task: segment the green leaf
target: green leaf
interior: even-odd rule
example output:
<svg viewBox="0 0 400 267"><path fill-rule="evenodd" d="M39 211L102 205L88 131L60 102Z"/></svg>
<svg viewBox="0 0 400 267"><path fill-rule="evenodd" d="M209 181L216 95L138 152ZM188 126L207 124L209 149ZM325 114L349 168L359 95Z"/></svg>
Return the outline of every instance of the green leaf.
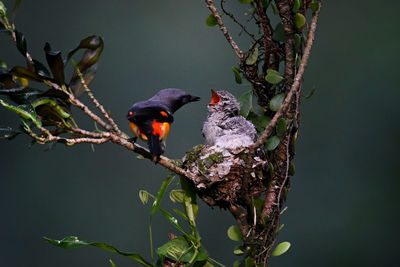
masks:
<svg viewBox="0 0 400 267"><path fill-rule="evenodd" d="M318 10L319 6L319 2L312 2L310 5L311 10L314 12L316 12Z"/></svg>
<svg viewBox="0 0 400 267"><path fill-rule="evenodd" d="M265 200L261 198L256 198L253 200L253 204L256 208L256 210L261 211L264 204Z"/></svg>
<svg viewBox="0 0 400 267"><path fill-rule="evenodd" d="M240 105L240 115L246 118L248 115L252 107L252 100L253 94L252 90L249 90L249 91L245 93L239 97L238 101Z"/></svg>
<svg viewBox="0 0 400 267"><path fill-rule="evenodd" d="M184 206L185 213L189 220L190 225L194 227L195 225L195 218L197 217L198 211L198 205L196 201L196 195L194 187L194 185L190 184L187 180L181 177L180 180L181 187L185 194L183 206Z"/></svg>
<svg viewBox="0 0 400 267"><path fill-rule="evenodd" d="M311 98L314 94L316 90L315 86L314 86L308 95L305 96L305 99L307 99Z"/></svg>
<svg viewBox="0 0 400 267"><path fill-rule="evenodd" d="M269 104L269 108L273 111L278 111L281 106L285 98L285 96L282 92L281 94L275 95L271 100Z"/></svg>
<svg viewBox="0 0 400 267"><path fill-rule="evenodd" d="M275 3L274 2L270 2L271 8L272 6L273 13L277 15L278 13L279 15L279 11Z"/></svg>
<svg viewBox="0 0 400 267"><path fill-rule="evenodd" d="M149 193L145 190L140 190L139 193L139 199L141 200L142 204L147 204L149 197Z"/></svg>
<svg viewBox="0 0 400 267"><path fill-rule="evenodd" d="M272 151L273 150L278 146L280 142L280 138L277 136L273 136L269 138L266 142L265 147L268 151Z"/></svg>
<svg viewBox="0 0 400 267"><path fill-rule="evenodd" d="M177 209L173 209L174 213L175 212L183 218L184 220L189 221L189 218L181 211Z"/></svg>
<svg viewBox="0 0 400 267"><path fill-rule="evenodd" d="M276 26L274 30L272 38L276 41L283 42L285 42L285 36L284 27L282 23L280 21Z"/></svg>
<svg viewBox="0 0 400 267"><path fill-rule="evenodd" d="M43 237L45 241L56 246L67 249L71 248L75 248L88 245L100 248L111 252L125 256L138 262L147 267L152 267L152 264L151 264L142 258L139 254L133 253L124 252L117 249L110 245L103 243L92 242L81 239L75 236L70 236L60 240L56 240L45 237Z"/></svg>
<svg viewBox="0 0 400 267"><path fill-rule="evenodd" d="M209 15L208 15L205 21L207 25L207 26L212 27L217 25L218 24L217 21L216 17L212 14L211 14Z"/></svg>
<svg viewBox="0 0 400 267"><path fill-rule="evenodd" d="M278 229L277 232L278 233L284 228L285 224L281 224Z"/></svg>
<svg viewBox="0 0 400 267"><path fill-rule="evenodd" d="M244 4L248 4L254 1L252 0L238 0L239 3Z"/></svg>
<svg viewBox="0 0 400 267"><path fill-rule="evenodd" d="M243 239L239 227L235 225L233 225L229 227L227 231L227 234L230 239L234 241L241 241Z"/></svg>
<svg viewBox="0 0 400 267"><path fill-rule="evenodd" d="M185 194L184 194L183 190L177 189L176 190L172 190L170 193L170 197L171 201L176 202L182 203L184 202L184 198Z"/></svg>
<svg viewBox="0 0 400 267"><path fill-rule="evenodd" d="M157 249L157 253L162 256L167 257L178 262L189 262L194 260L197 261L203 261L208 259L208 255L202 246L197 250L192 244L192 243L182 236L172 239L162 246Z"/></svg>
<svg viewBox="0 0 400 267"><path fill-rule="evenodd" d="M247 118L249 120L253 123L256 128L258 132L262 132L269 123L271 119L270 117L262 115L258 115L252 112L251 111Z"/></svg>
<svg viewBox="0 0 400 267"><path fill-rule="evenodd" d="M173 181L174 177L173 175L169 175L165 181L162 184L157 194L156 198L153 203L153 205L151 211L151 217L156 212L158 208L165 193L166 189L171 183Z"/></svg>
<svg viewBox="0 0 400 267"><path fill-rule="evenodd" d="M116 267L116 264L110 259L109 261L112 267Z"/></svg>
<svg viewBox="0 0 400 267"><path fill-rule="evenodd" d="M0 2L0 16L2 17L6 17L6 12L7 10L3 2L1 0Z"/></svg>
<svg viewBox="0 0 400 267"><path fill-rule="evenodd" d="M295 47L295 51L298 52L299 52L301 44L301 36L298 34L294 34Z"/></svg>
<svg viewBox="0 0 400 267"><path fill-rule="evenodd" d="M232 67L232 70L234 74L236 83L241 84L242 82L242 78L240 74L240 69L237 67Z"/></svg>
<svg viewBox="0 0 400 267"><path fill-rule="evenodd" d="M172 214L161 208L158 208L159 210L166 219L177 229L184 234L187 235L183 228L179 223L178 221Z"/></svg>
<svg viewBox="0 0 400 267"><path fill-rule="evenodd" d="M233 251L234 254L237 255L243 255L244 253L243 246L236 246Z"/></svg>
<svg viewBox="0 0 400 267"><path fill-rule="evenodd" d="M261 2L264 8L267 8L269 6L270 2L269 0L261 0Z"/></svg>
<svg viewBox="0 0 400 267"><path fill-rule="evenodd" d="M22 132L14 130L10 127L6 126L0 126L0 139L6 139L11 140L17 136L17 135L21 133Z"/></svg>
<svg viewBox="0 0 400 267"><path fill-rule="evenodd" d="M279 256L283 254L288 251L291 245L289 242L283 242L279 244L275 247L275 248L273 252L272 251L271 256Z"/></svg>
<svg viewBox="0 0 400 267"><path fill-rule="evenodd" d="M296 27L299 29L303 27L306 21L305 16L300 13L296 13L295 20Z"/></svg>
<svg viewBox="0 0 400 267"><path fill-rule="evenodd" d="M258 58L259 52L258 47L254 47L253 51L251 53L246 60L246 64L248 65L252 65L256 63Z"/></svg>
<svg viewBox="0 0 400 267"><path fill-rule="evenodd" d="M284 118L280 118L277 123L276 129L277 133L278 136L282 136L285 132L287 127L287 122Z"/></svg>
<svg viewBox="0 0 400 267"><path fill-rule="evenodd" d="M254 261L251 257L247 257L245 260L245 267L253 267L255 266L255 262Z"/></svg>
<svg viewBox="0 0 400 267"><path fill-rule="evenodd" d="M34 109L31 105L22 105L16 106L9 104L3 100L1 98L0 100L0 104L6 108L16 113L21 117L25 119L27 119L31 121L39 128L42 126L41 120L38 118L36 113Z"/></svg>
<svg viewBox="0 0 400 267"><path fill-rule="evenodd" d="M60 105L58 105L56 101L48 98L40 98L33 102L32 101L32 105L42 117L46 117L53 120L57 120L66 119L71 117L71 114L63 109ZM39 112L40 109L38 109L39 107L44 105L47 109L44 112L42 111Z"/></svg>
<svg viewBox="0 0 400 267"><path fill-rule="evenodd" d="M295 173L295 166L293 162L290 162L288 174L291 176L293 176Z"/></svg>
<svg viewBox="0 0 400 267"><path fill-rule="evenodd" d="M266 81L272 84L277 84L281 82L284 79L282 75L277 71L272 69L269 69L268 68L266 78L265 76Z"/></svg>
<svg viewBox="0 0 400 267"><path fill-rule="evenodd" d="M140 160L142 160L146 158L142 155L138 155L136 158Z"/></svg>
<svg viewBox="0 0 400 267"><path fill-rule="evenodd" d="M1 69L0 73L4 72L2 71L6 72L8 68L7 69L7 65L5 61L1 60L0 61L0 71Z"/></svg>
<svg viewBox="0 0 400 267"><path fill-rule="evenodd" d="M301 4L300 0L295 0L294 3L293 7L292 9L293 13L297 13L301 5Z"/></svg>

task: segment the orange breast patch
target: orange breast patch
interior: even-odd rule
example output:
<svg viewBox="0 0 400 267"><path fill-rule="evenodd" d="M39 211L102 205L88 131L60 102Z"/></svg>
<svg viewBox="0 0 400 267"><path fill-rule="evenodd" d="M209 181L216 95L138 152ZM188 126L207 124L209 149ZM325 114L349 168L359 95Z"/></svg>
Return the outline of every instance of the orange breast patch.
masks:
<svg viewBox="0 0 400 267"><path fill-rule="evenodd" d="M158 135L160 140L166 140L167 137L170 129L170 123L166 122L157 122L155 119L152 124L153 130L152 134L154 135Z"/></svg>

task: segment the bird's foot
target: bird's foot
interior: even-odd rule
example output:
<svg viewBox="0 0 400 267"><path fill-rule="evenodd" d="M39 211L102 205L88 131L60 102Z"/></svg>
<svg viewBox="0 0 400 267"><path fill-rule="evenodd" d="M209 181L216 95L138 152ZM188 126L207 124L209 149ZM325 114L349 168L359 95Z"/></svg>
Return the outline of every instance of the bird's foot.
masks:
<svg viewBox="0 0 400 267"><path fill-rule="evenodd" d="M138 137L136 136L134 137L128 138L127 141L133 143L135 143L136 142Z"/></svg>

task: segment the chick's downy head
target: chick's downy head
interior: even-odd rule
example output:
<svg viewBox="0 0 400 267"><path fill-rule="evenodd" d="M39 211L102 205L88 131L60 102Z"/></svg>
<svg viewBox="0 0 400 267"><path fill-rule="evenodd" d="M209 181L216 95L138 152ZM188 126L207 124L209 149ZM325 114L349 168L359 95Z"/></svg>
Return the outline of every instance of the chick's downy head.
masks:
<svg viewBox="0 0 400 267"><path fill-rule="evenodd" d="M239 114L240 106L238 102L234 96L230 93L226 91L221 90L216 92L213 90L211 90L212 95L212 99L210 103L208 105L208 109L211 113L220 112L227 114L236 116Z"/></svg>

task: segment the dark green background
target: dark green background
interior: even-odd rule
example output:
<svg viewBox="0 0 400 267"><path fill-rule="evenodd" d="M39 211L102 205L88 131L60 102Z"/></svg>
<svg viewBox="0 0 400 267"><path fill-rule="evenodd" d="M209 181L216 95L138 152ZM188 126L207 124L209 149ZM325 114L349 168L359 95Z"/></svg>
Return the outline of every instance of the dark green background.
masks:
<svg viewBox="0 0 400 267"><path fill-rule="evenodd" d="M270 261L272 266L398 266L399 209L398 176L400 71L398 13L400 6L398 1L359 1L325 1L310 62L305 75L304 95L316 88L313 98L302 100L302 122L296 157L296 170L286 212L281 221L286 225L278 240L292 242L289 253ZM125 112L136 101L146 99L162 88L177 87L202 97L202 101L186 106L178 111L168 142L166 156L173 158L180 157L193 146L203 142L200 130L206 117L206 106L210 98L209 89L226 89L238 96L250 88L245 85L236 85L231 68L237 62L234 54L217 28L208 28L203 21L209 12L203 1L174 0L162 1L146 0L77 1L23 0L16 18L18 29L24 33L28 41L28 47L34 57L44 61L43 46L46 41L66 53L88 35L97 34L104 37L105 46L97 76L91 87L98 98L106 107L124 131L128 131ZM0 141L0 164L1 168L0 191L0 266L110 266L107 259L112 258L118 267L139 265L131 260L93 248L64 250L45 243L40 237L60 238L70 235L110 243L121 249L140 253L149 259L148 223L149 205L143 206L138 199L138 191L142 188L154 193L168 172L158 165L136 159L136 155L117 145L107 144L95 147L94 154L89 144L67 147L60 144L47 153L39 144L29 148L30 140L20 135L15 141ZM198 223L205 245L212 257L230 266L236 258L231 252L236 243L227 239L226 230L235 220L225 211L211 210L201 202ZM0 38L0 58L11 66L24 63L8 37L2 34ZM174 229L159 215L154 222L155 246L163 244ZM0 108L0 124L12 124L18 119L15 115ZM83 116L78 116L81 125L93 130L92 123ZM242 13L244 8L236 4L230 9ZM249 44L240 39L239 44L244 50ZM165 198L164 207L170 207L169 200ZM11 7L12 0L4 2ZM237 38L237 28L232 35Z"/></svg>

